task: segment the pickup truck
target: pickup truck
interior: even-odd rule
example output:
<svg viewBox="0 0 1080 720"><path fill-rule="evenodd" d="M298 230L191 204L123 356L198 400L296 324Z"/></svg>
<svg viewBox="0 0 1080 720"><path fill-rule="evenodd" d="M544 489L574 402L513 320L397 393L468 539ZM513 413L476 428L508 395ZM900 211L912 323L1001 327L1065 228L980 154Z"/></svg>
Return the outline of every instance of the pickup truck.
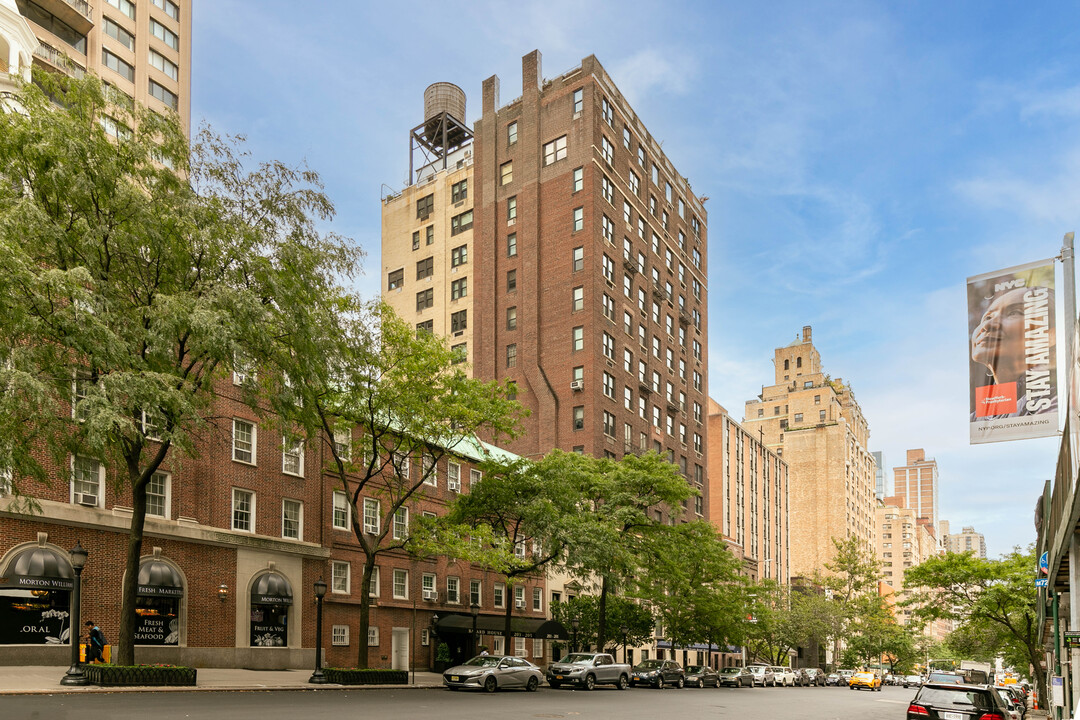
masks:
<svg viewBox="0 0 1080 720"><path fill-rule="evenodd" d="M597 684L607 684L614 685L622 691L629 686L630 665L616 663L612 655L607 653L570 653L560 660L549 665L546 672L546 680L553 689L565 685L573 685L591 691Z"/></svg>

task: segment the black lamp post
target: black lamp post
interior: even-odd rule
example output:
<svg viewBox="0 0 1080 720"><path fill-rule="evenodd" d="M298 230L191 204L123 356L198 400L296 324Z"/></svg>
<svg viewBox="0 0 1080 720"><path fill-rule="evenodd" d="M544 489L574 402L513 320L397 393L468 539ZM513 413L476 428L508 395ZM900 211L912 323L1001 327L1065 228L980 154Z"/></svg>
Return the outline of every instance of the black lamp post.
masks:
<svg viewBox="0 0 1080 720"><path fill-rule="evenodd" d="M626 624L622 624L619 629L622 635L623 642L624 656L624 663L629 663L627 651L627 637L629 628Z"/></svg>
<svg viewBox="0 0 1080 720"><path fill-rule="evenodd" d="M573 647L572 652L578 652L578 631L580 622L579 618L575 617L571 620L571 624L573 632Z"/></svg>
<svg viewBox="0 0 1080 720"><path fill-rule="evenodd" d="M308 682L314 684L324 684L328 681L323 674L321 653L322 647L322 603L327 589L327 585L321 578L314 583L314 591L317 605L315 669Z"/></svg>
<svg viewBox="0 0 1080 720"><path fill-rule="evenodd" d="M80 638L81 628L80 607L81 573L87 561L88 553L77 540L76 546L70 552L70 561L75 574L74 583L71 599L71 621L69 635L71 646L71 664L66 674L60 681L61 685L70 686L80 686L89 684L80 663Z"/></svg>
<svg viewBox="0 0 1080 720"><path fill-rule="evenodd" d="M479 639L477 633L477 624L479 609L480 607L478 603L472 601L471 605L472 623L472 633L474 644L474 656L479 654Z"/></svg>

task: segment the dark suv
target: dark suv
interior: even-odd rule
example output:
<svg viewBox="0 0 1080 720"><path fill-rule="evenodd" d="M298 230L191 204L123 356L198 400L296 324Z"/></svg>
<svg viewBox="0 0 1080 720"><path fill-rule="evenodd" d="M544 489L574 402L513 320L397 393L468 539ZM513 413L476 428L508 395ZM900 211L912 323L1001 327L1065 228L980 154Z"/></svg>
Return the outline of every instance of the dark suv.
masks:
<svg viewBox="0 0 1080 720"><path fill-rule="evenodd" d="M907 720L1009 720L1010 714L1003 700L993 688L986 686L929 682L920 688L908 707L906 716Z"/></svg>

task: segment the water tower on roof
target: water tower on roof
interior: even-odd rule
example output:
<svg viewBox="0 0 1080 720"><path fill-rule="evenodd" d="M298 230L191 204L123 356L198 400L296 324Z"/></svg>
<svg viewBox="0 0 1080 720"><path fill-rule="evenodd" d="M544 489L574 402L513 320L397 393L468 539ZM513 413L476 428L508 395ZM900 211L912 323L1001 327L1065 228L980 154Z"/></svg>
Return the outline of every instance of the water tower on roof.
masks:
<svg viewBox="0 0 1080 720"><path fill-rule="evenodd" d="M441 162L441 170L448 167L448 156L456 150L469 143L474 135L465 124L466 98L464 91L453 83L439 82L427 87L424 93L424 122L410 131L410 182L415 182L423 169ZM418 169L415 162L417 150L422 154Z"/></svg>

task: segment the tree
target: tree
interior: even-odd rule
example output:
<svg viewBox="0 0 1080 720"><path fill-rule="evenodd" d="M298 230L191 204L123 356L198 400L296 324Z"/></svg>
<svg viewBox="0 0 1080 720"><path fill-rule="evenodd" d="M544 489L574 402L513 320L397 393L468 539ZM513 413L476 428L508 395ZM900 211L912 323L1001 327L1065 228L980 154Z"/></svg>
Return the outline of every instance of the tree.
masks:
<svg viewBox="0 0 1080 720"><path fill-rule="evenodd" d="M599 642L599 597L595 595L579 595L565 602L553 603L551 607L552 617L567 627L571 627L574 620L578 620L577 639L580 646L592 646L613 652L624 638L621 633L602 646ZM626 627L625 643L629 646L637 646L651 641L654 635L655 619L645 604L625 597L613 596L608 598L606 607L607 621L614 628Z"/></svg>
<svg viewBox="0 0 1080 720"><path fill-rule="evenodd" d="M318 433L329 459L327 470L348 505L349 522L364 557L362 587L369 587L379 555L392 551L406 551L410 541L408 503L422 493L424 486L438 484L438 466L445 458L457 456L488 457L489 449L478 437L515 437L523 410L519 404L507 399L507 386L469 378L444 339L417 330L396 316L390 307L380 302L363 303L343 296L338 308L328 308L319 318L306 315L296 324L309 330L300 347L286 348L283 363L303 379L303 415L297 421ZM371 607L369 593L360 593L358 626L368 627ZM368 646L361 642L357 661L359 667L368 667Z"/></svg>
<svg viewBox="0 0 1080 720"><path fill-rule="evenodd" d="M1033 570L1036 566L1035 549L1029 546L1027 550L1017 549L997 560L982 559L970 554L949 553L932 557L905 571L905 591L910 596L901 604L914 608L915 614L923 620L950 619L958 623L957 631L970 637L990 638L990 642L999 643L1002 650L1020 667L1029 664L1034 668L1035 678L1041 697L1048 697L1038 616L1037 594L1032 581Z"/></svg>
<svg viewBox="0 0 1080 720"><path fill-rule="evenodd" d="M831 538L836 551L833 561L824 565L829 574L815 573L814 583L823 586L834 604L832 636L834 645L833 658L840 658L842 642L851 635L851 629L857 626L861 598L868 593L877 594L877 585L881 567L870 551L853 535L845 539ZM863 604L861 608L871 607Z"/></svg>
<svg viewBox="0 0 1080 720"><path fill-rule="evenodd" d="M31 480L45 483L56 468L68 468L71 455L85 456L116 470L107 477L116 490L130 493L133 511L128 534L116 662L133 665L136 590L145 519L147 483L169 455L195 455L200 432L214 425L215 386L232 372L253 368L267 371L242 387L245 400L259 412L288 411L292 403L272 365L273 347L289 333L282 307L323 305L325 291L355 271L360 254L348 241L315 229L334 215L314 173L272 162L246 172L239 139L223 139L205 129L190 149L176 115L164 116L140 107L129 109L94 78L78 80L42 73L37 86L24 86L18 98L25 112L0 111L0 338L0 465L13 470L14 491L25 494Z"/></svg>

